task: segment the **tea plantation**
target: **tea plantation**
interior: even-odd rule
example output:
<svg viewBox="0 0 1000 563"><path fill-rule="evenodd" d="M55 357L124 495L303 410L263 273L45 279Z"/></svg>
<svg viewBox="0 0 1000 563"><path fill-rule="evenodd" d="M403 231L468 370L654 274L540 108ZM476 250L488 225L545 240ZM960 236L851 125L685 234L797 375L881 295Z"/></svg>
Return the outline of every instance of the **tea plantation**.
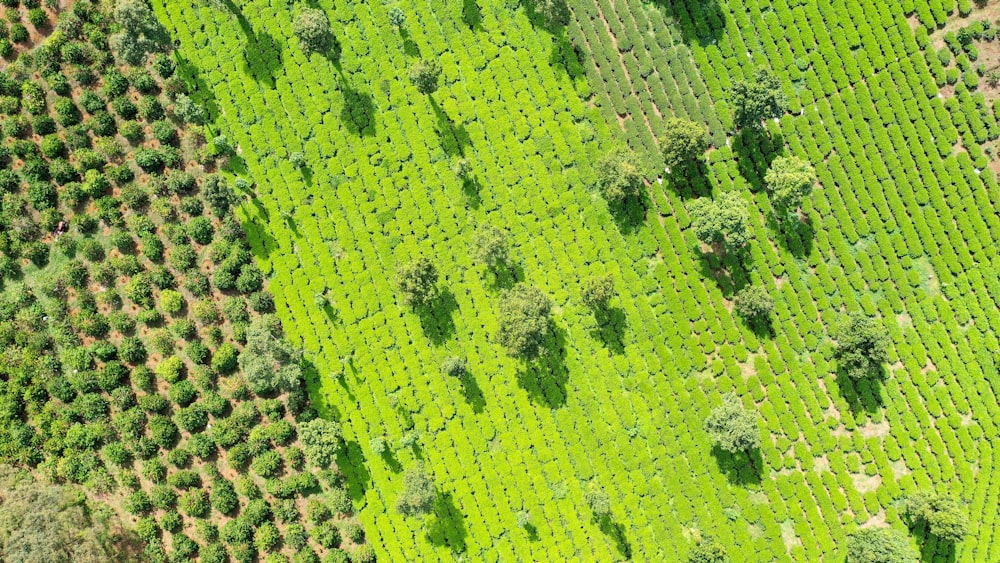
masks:
<svg viewBox="0 0 1000 563"><path fill-rule="evenodd" d="M304 375L315 409L341 425L345 441L334 460L366 532L366 547L384 561L709 561L713 550L737 561L884 561L857 556L857 542L877 536L934 563L1000 561L996 519L1000 485L994 449L1000 310L998 186L990 165L1000 130L977 57L991 30L939 41L939 26L978 21L971 0L890 3L881 0L646 2L635 0L411 2L256 1L151 2L153 10L175 42L177 71L209 116L208 133L224 135L236 149L223 171L245 196L238 212L290 343L304 350ZM703 125L711 146L692 166L665 171L660 151L671 116ZM815 185L794 214L772 206L776 167L815 169ZM639 201L609 205L603 169L609 152L640 188ZM747 124L738 94L765 84L771 76L776 117ZM854 377L850 327L876 335L860 344L885 377ZM744 227L749 243L737 252L704 221L709 213ZM719 437L729 415L747 430L738 445ZM509 319L542 317L534 332L511 334ZM770 321L750 322L739 315L773 301ZM498 252L505 237L511 249L501 268L481 264Z"/></svg>

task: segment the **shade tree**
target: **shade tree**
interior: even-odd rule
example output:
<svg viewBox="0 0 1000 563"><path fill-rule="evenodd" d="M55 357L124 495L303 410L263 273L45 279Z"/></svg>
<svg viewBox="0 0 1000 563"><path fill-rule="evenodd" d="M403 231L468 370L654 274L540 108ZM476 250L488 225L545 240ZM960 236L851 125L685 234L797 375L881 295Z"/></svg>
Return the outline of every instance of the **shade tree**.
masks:
<svg viewBox="0 0 1000 563"><path fill-rule="evenodd" d="M704 538L689 552L686 563L731 563L731 559L726 550L718 541L713 538Z"/></svg>
<svg viewBox="0 0 1000 563"><path fill-rule="evenodd" d="M293 391L300 388L302 375L301 364L301 351L293 347L286 341L278 318L272 314L255 317L245 331L246 344L238 357L238 363L249 389L260 396L284 391Z"/></svg>
<svg viewBox="0 0 1000 563"><path fill-rule="evenodd" d="M550 331L551 302L540 290L532 286L518 285L501 293L498 317L498 331L495 338L512 356L525 359L532 359L538 356Z"/></svg>
<svg viewBox="0 0 1000 563"><path fill-rule="evenodd" d="M901 512L908 524L912 526L924 523L927 527L929 532L941 540L949 542L960 542L968 535L970 526L969 518L957 500L948 495L931 492L918 492L905 498L903 503Z"/></svg>
<svg viewBox="0 0 1000 563"><path fill-rule="evenodd" d="M439 62L435 59L425 59L421 58L411 66L408 72L408 76L410 80L421 94L429 95L435 93L439 86L439 80L442 70Z"/></svg>
<svg viewBox="0 0 1000 563"><path fill-rule="evenodd" d="M667 168L673 171L694 162L701 157L707 149L709 144L708 130L704 125L680 118L669 118L664 121L664 133L660 140L660 146L664 162Z"/></svg>
<svg viewBox="0 0 1000 563"><path fill-rule="evenodd" d="M691 202L688 206L688 210L691 217L692 227L698 240L709 246L737 250L745 246L750 240L752 235L749 223L749 214L745 200L735 191L721 193L717 198L699 198Z"/></svg>
<svg viewBox="0 0 1000 563"><path fill-rule="evenodd" d="M328 468L334 461L337 453L343 444L343 437L340 425L336 422L321 418L316 418L300 425L298 431L307 457L312 465L322 468Z"/></svg>
<svg viewBox="0 0 1000 563"><path fill-rule="evenodd" d="M509 260L509 243L507 233L491 225L484 225L477 230L473 243L474 251L473 255L477 261L492 270L496 270L506 265Z"/></svg>
<svg viewBox="0 0 1000 563"><path fill-rule="evenodd" d="M599 311L607 309L610 302L616 295L612 276L609 274L592 276L585 279L582 284L581 291L581 296L582 300L586 306L594 310Z"/></svg>
<svg viewBox="0 0 1000 563"><path fill-rule="evenodd" d="M846 563L916 563L919 559L919 553L908 538L902 533L891 528L870 527L851 532L847 537L847 554Z"/></svg>
<svg viewBox="0 0 1000 563"><path fill-rule="evenodd" d="M714 409L704 423L704 428L716 445L729 453L747 453L760 447L761 441L758 416L745 408L739 398L733 392L723 396L721 405Z"/></svg>
<svg viewBox="0 0 1000 563"><path fill-rule="evenodd" d="M858 379L881 373L881 364L885 364L889 360L888 350L890 339L887 328L876 319L862 314L852 314L834 335L837 341L835 355L838 360L840 369L849 377L853 379Z"/></svg>
<svg viewBox="0 0 1000 563"><path fill-rule="evenodd" d="M120 26L120 30L110 37L110 46L126 63L133 65L139 65L143 63L149 53L163 50L168 44L167 39L168 35L156 17L152 9L146 0L118 0L115 4L113 13L114 19Z"/></svg>
<svg viewBox="0 0 1000 563"><path fill-rule="evenodd" d="M625 147L616 147L610 151L597 162L596 169L597 186L603 197L611 204L619 205L631 198L638 196L643 188L643 182L637 156L629 149Z"/></svg>
<svg viewBox="0 0 1000 563"><path fill-rule="evenodd" d="M747 79L736 82L729 91L729 97L730 103L734 110L734 122L737 128L760 128L764 120L778 118L787 111L788 101L781 89L777 78L765 69L760 69Z"/></svg>
<svg viewBox="0 0 1000 563"><path fill-rule="evenodd" d="M744 288L738 292L735 299L734 308L738 315L750 322L763 322L768 321L774 309L774 301L762 285L753 285Z"/></svg>
<svg viewBox="0 0 1000 563"><path fill-rule="evenodd" d="M303 7L293 21L293 32L299 41L302 48L306 53L323 52L330 48L333 42L333 37L328 18L322 10L308 7Z"/></svg>
<svg viewBox="0 0 1000 563"><path fill-rule="evenodd" d="M437 286L438 274L436 267L428 258L420 256L398 268L396 279L397 285L401 293L404 304L412 308L419 308L428 306L440 293Z"/></svg>
<svg viewBox="0 0 1000 563"><path fill-rule="evenodd" d="M404 516L421 516L431 512L437 493L436 487L431 477L426 470L423 462L417 461L403 472L403 488L396 498L395 509Z"/></svg>
<svg viewBox="0 0 1000 563"><path fill-rule="evenodd" d="M817 180L813 166L807 161L794 156L786 157L779 156L774 159L764 177L765 188L769 194L772 204L780 212L778 216L785 216L798 210L804 198L810 195Z"/></svg>

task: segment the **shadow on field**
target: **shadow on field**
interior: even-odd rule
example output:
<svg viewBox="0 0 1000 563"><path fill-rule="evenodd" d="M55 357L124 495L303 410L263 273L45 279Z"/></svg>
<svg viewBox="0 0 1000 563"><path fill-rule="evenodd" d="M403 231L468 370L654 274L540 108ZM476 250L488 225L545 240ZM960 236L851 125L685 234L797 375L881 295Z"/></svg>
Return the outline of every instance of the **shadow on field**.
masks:
<svg viewBox="0 0 1000 563"><path fill-rule="evenodd" d="M910 528L910 532L915 538L920 547L921 563L954 563L956 560L956 547L954 542L941 539L930 533L926 523L920 522Z"/></svg>
<svg viewBox="0 0 1000 563"><path fill-rule="evenodd" d="M429 304L416 310L425 336L435 345L441 345L455 334L456 328L452 314L459 309L458 303L450 289L444 288L436 298Z"/></svg>
<svg viewBox="0 0 1000 563"><path fill-rule="evenodd" d="M627 320L624 310L619 307L610 306L605 308L599 308L594 310L594 316L598 326L590 332L591 336L602 342L607 349L613 354L618 355L624 353L624 333L627 328Z"/></svg>
<svg viewBox="0 0 1000 563"><path fill-rule="evenodd" d="M412 57L419 58L421 53L418 45L412 39L407 29L404 28L399 30L399 34L403 42L403 51L407 56Z"/></svg>
<svg viewBox="0 0 1000 563"><path fill-rule="evenodd" d="M880 411L883 405L882 388L882 381L885 376L885 368L880 366L879 373L860 379L854 379L850 377L841 369L837 369L836 381L840 394L847 402L853 415L857 415L863 412L870 414Z"/></svg>
<svg viewBox="0 0 1000 563"><path fill-rule="evenodd" d="M456 505L452 493L439 492L433 503L433 511L434 517L428 525L427 538L434 546L447 546L453 553L464 553L466 549L466 541L468 534L465 523L465 518Z"/></svg>
<svg viewBox="0 0 1000 563"><path fill-rule="evenodd" d="M704 47L716 43L722 36L725 30L725 16L717 0L655 0L655 4L661 7L668 16L672 16L679 31L683 42L687 44L697 44Z"/></svg>
<svg viewBox="0 0 1000 563"><path fill-rule="evenodd" d="M462 190L466 197L471 208L475 210L479 208L482 202L482 199L480 194L482 187L477 177L471 175L470 177L462 181Z"/></svg>
<svg viewBox="0 0 1000 563"><path fill-rule="evenodd" d="M244 48L243 71L252 76L256 81L265 83L270 88L274 87L274 74L282 65L281 56L282 44L265 31L256 32L238 6L231 0L223 0L225 7L236 19L243 33L245 41Z"/></svg>
<svg viewBox="0 0 1000 563"><path fill-rule="evenodd" d="M803 258L809 255L812 250L815 231L810 218L796 214L792 216L779 218L777 214L781 213L778 209L767 215L767 225L775 234L775 238L779 244L797 258Z"/></svg>
<svg viewBox="0 0 1000 563"><path fill-rule="evenodd" d="M743 486L760 484L762 480L762 469L764 463L759 449L755 449L749 452L730 453L716 445L712 447L711 454L716 460L719 468L732 484Z"/></svg>
<svg viewBox="0 0 1000 563"><path fill-rule="evenodd" d="M477 0L462 0L462 21L473 31L481 31L483 28L481 24L483 20L482 12L476 1Z"/></svg>
<svg viewBox="0 0 1000 563"><path fill-rule="evenodd" d="M343 107L340 113L340 120L350 133L362 136L372 136L375 132L375 107L373 95L356 89L345 81L340 84L343 95Z"/></svg>
<svg viewBox="0 0 1000 563"><path fill-rule="evenodd" d="M565 364L565 331L553 322L551 322L549 338L539 356L529 363L517 373L518 384L527 392L529 399L554 409L562 407L565 403L567 396L566 385L568 381L568 370Z"/></svg>
<svg viewBox="0 0 1000 563"><path fill-rule="evenodd" d="M564 29L561 29L553 38L553 44L549 58L549 64L555 68L562 71L572 80L585 75L585 69L582 63L583 57L581 52L568 37Z"/></svg>
<svg viewBox="0 0 1000 563"><path fill-rule="evenodd" d="M192 99L203 107L209 115L208 121L214 121L221 114L218 102L212 90L202 76L199 68L183 56L178 51L174 51L174 58L176 63L177 75L183 80Z"/></svg>
<svg viewBox="0 0 1000 563"><path fill-rule="evenodd" d="M525 278L523 266L519 263L511 259L493 268L488 268L484 273L487 289L491 291L498 291L510 289Z"/></svg>
<svg viewBox="0 0 1000 563"><path fill-rule="evenodd" d="M437 121L436 127L436 131L441 141L443 150L450 156L464 155L465 148L472 145L471 138L465 126L460 124L456 124L452 118L446 114L433 96L428 96Z"/></svg>
<svg viewBox="0 0 1000 563"><path fill-rule="evenodd" d="M360 446L355 440L345 442L343 447L338 451L336 463L338 468L344 475L348 494L353 501L358 502L364 498L365 493L371 485L372 477L365 464L365 460Z"/></svg>
<svg viewBox="0 0 1000 563"><path fill-rule="evenodd" d="M631 559L632 549L625 535L625 529L624 525L615 521L610 515L604 515L597 520L598 525L600 530L614 542L616 548L625 559Z"/></svg>
<svg viewBox="0 0 1000 563"><path fill-rule="evenodd" d="M633 234L640 229L645 222L647 211L651 206L651 202L647 190L643 189L638 195L628 197L620 202L608 202L608 209L617 227L622 234Z"/></svg>
<svg viewBox="0 0 1000 563"><path fill-rule="evenodd" d="M746 266L749 262L749 251L745 248L733 250L722 249L706 251L699 247L695 249L695 254L698 259L701 276L714 280L727 299L733 299L736 293L750 283L749 274Z"/></svg>
<svg viewBox="0 0 1000 563"><path fill-rule="evenodd" d="M757 192L764 188L764 176L772 161L784 152L783 136L779 133L772 135L765 127L750 127L739 130L732 139L731 145L733 152L737 157L737 164L741 175L750 185L751 191Z"/></svg>
<svg viewBox="0 0 1000 563"><path fill-rule="evenodd" d="M462 387L463 395L475 414L483 412L486 403L484 395L475 378L472 373L467 370L463 370L461 374L457 377Z"/></svg>
<svg viewBox="0 0 1000 563"><path fill-rule="evenodd" d="M401 464L396 457L394 452L388 447L380 454L381 459L383 460L393 473L398 473L402 472L403 468Z"/></svg>
<svg viewBox="0 0 1000 563"><path fill-rule="evenodd" d="M712 188L709 178L709 172L706 161L700 160L671 170L665 175L664 180L682 199L689 199L711 196Z"/></svg>

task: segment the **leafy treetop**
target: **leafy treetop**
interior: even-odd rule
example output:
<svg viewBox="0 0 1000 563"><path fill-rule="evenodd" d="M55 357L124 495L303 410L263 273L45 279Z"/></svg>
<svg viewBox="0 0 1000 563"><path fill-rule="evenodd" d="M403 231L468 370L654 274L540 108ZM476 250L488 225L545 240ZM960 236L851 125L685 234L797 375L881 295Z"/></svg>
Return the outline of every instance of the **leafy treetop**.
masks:
<svg viewBox="0 0 1000 563"><path fill-rule="evenodd" d="M734 108L734 121L737 128L760 128L763 120L780 117L787 111L787 100L776 77L764 69L760 69L748 80L739 81L733 85L730 91L730 98L731 104Z"/></svg>
<svg viewBox="0 0 1000 563"><path fill-rule="evenodd" d="M889 528L872 528L863 528L849 534L847 540L847 556L846 563L916 563L919 559L919 553L907 537L902 532Z"/></svg>
<svg viewBox="0 0 1000 563"><path fill-rule="evenodd" d="M440 294L437 286L438 274L437 270L433 263L426 257L419 257L400 267L397 273L397 283L401 291L404 303L410 307L417 308L427 306Z"/></svg>
<svg viewBox="0 0 1000 563"><path fill-rule="evenodd" d="M664 134L660 142L662 154L665 164L669 169L674 170L692 162L701 157L708 147L709 142L708 131L704 126L689 120L678 118L670 118L664 121Z"/></svg>
<svg viewBox="0 0 1000 563"><path fill-rule="evenodd" d="M501 296L498 320L497 340L512 356L528 359L537 357L549 332L551 301L538 289L531 286L518 285L505 291Z"/></svg>
<svg viewBox="0 0 1000 563"><path fill-rule="evenodd" d="M508 238L505 232L490 225L486 225L477 230L474 241L474 255L477 261L491 269L496 269L505 265L509 259L509 249Z"/></svg>
<svg viewBox="0 0 1000 563"><path fill-rule="evenodd" d="M687 563L730 563L731 561L725 548L717 541L711 538L705 538L695 546L689 554L687 559Z"/></svg>
<svg viewBox="0 0 1000 563"><path fill-rule="evenodd" d="M762 285L748 286L738 292L735 299L734 307L737 313L742 317L750 321L758 321L767 319L772 313L774 309L774 302L773 300Z"/></svg>
<svg viewBox="0 0 1000 563"><path fill-rule="evenodd" d="M705 422L705 429L711 437L714 443L724 450L732 453L747 452L760 447L761 440L757 416L743 407L742 402L735 394L730 393L723 396L723 401L721 405L715 408Z"/></svg>
<svg viewBox="0 0 1000 563"><path fill-rule="evenodd" d="M853 379L857 379L880 373L881 364L889 361L888 348L890 340L888 331L883 324L873 318L858 314L852 314L847 322L835 335L837 342L836 355L844 372Z"/></svg>
<svg viewBox="0 0 1000 563"><path fill-rule="evenodd" d="M732 191L723 193L714 200L710 198L700 198L688 204L694 231L698 239L709 246L719 245L739 249L748 243L751 237L749 222L749 215L746 204L738 192Z"/></svg>
<svg viewBox="0 0 1000 563"><path fill-rule="evenodd" d="M435 93L439 86L438 81L442 72L442 68L436 59L420 59L410 67L408 75L411 81L421 94L429 95Z"/></svg>
<svg viewBox="0 0 1000 563"><path fill-rule="evenodd" d="M613 204L620 204L632 197L638 195L643 188L642 178L637 157L632 151L624 147L619 147L612 150L599 161L596 166L597 186L606 200Z"/></svg>
<svg viewBox="0 0 1000 563"><path fill-rule="evenodd" d="M951 542L958 542L964 539L969 533L969 518L955 499L947 495L928 492L919 492L906 498L904 502L902 512L908 523L914 525L921 521L926 522L930 532L940 540Z"/></svg>
<svg viewBox="0 0 1000 563"><path fill-rule="evenodd" d="M605 275L588 277L582 284L581 294L584 304L592 309L599 310L606 309L610 301L616 294L612 277L609 273Z"/></svg>
<svg viewBox="0 0 1000 563"><path fill-rule="evenodd" d="M299 433L307 457L314 466L321 468L327 468L334 462L337 452L343 444L343 439L340 425L336 422L320 418L316 418L310 421L300 424Z"/></svg>
<svg viewBox="0 0 1000 563"><path fill-rule="evenodd" d="M302 372L300 364L301 351L293 347L284 339L280 322L276 316L269 314L256 317L246 330L246 344L238 359L239 366L251 391L259 395L265 395L283 391L294 391L300 389Z"/></svg>
<svg viewBox="0 0 1000 563"><path fill-rule="evenodd" d="M809 162L794 156L775 158L764 177L766 188L776 208L785 212L795 211L801 204L804 198L812 192L814 185L817 180L815 170Z"/></svg>
<svg viewBox="0 0 1000 563"><path fill-rule="evenodd" d="M437 495L435 484L425 468L423 462L418 461L405 470L403 477L403 489L397 497L395 507L399 513L408 516L420 516L430 512Z"/></svg>
<svg viewBox="0 0 1000 563"><path fill-rule="evenodd" d="M333 38L328 18L322 10L303 6L293 23L293 32L298 39L305 53L326 51L330 47Z"/></svg>

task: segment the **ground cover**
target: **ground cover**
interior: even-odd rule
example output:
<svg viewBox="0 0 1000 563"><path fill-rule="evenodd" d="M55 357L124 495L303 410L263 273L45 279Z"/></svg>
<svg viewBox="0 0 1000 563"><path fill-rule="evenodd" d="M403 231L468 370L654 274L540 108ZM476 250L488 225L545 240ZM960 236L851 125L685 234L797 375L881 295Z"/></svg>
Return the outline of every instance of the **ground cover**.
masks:
<svg viewBox="0 0 1000 563"><path fill-rule="evenodd" d="M339 462L381 557L558 560L575 558L658 560L689 551L699 537L712 535L733 552L763 561L840 560L847 534L863 525L903 526L897 502L906 494L934 487L960 498L974 519L972 535L957 546L918 533L925 560L996 560L993 527L997 484L992 446L997 336L995 214L997 188L978 138L996 138L993 113L973 92L946 103L938 94L947 77L935 68L926 32L912 28L906 11L915 8L920 21L940 25L952 8L936 2L914 7L877 2L723 3L714 8L618 3L574 8L567 37L534 26L522 10L499 3L400 3L407 21L398 33L389 24L388 6L317 3L331 20L338 45L329 55L301 53L292 36L293 9L263 1L217 7L156 3L220 128L238 142L244 175L254 181L259 200L242 208L252 246L269 274L287 332L309 352L312 393L326 415L343 422L348 445ZM632 147L654 154L658 117L686 115L708 125L715 146L704 169L689 177L668 177L651 191L660 219L641 223L611 212L590 187L596 158L608 151L622 125ZM469 258L475 231L485 223L507 230L515 244L516 279L536 286L552 299L559 353L539 368L508 360L494 341L498 292L508 280L490 278ZM753 209L749 265L720 276L713 257L699 257L686 210L688 196L737 190ZM881 385L847 383L837 376L831 335L846 311L878 316L891 330L890 377ZM758 137L732 136L726 89L761 66L773 69L790 101L790 111ZM771 159L780 153L802 157L815 165L820 184L804 206L805 221L789 232L773 221L761 181ZM702 422L731 390L760 413L766 431L759 458L747 466L710 447ZM392 281L397 267L418 255L429 256L441 272L442 299L423 317L405 307ZM421 458L441 491L427 520L408 519L392 510L405 469ZM773 333L756 333L728 313L735 291L749 283L765 286L776 301ZM582 279L610 271L619 295L603 328L580 300ZM441 88L429 97L418 93L406 76L418 56L442 61ZM593 485L608 493L611 518L593 518ZM450 357L466 358L469 374L448 378L440 366ZM459 156L471 163L471 180L463 182L451 170ZM292 166L292 152L304 154L305 166Z"/></svg>

